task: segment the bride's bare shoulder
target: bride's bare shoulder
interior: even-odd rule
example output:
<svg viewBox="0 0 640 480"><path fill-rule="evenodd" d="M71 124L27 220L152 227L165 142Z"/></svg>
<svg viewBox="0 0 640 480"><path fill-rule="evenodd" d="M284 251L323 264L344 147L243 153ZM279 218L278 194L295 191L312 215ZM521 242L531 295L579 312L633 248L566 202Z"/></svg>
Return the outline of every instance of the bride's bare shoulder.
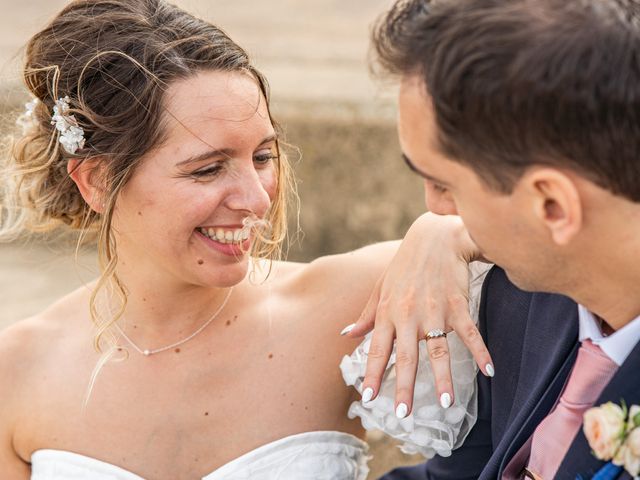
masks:
<svg viewBox="0 0 640 480"><path fill-rule="evenodd" d="M275 262L272 266L268 293L271 300L278 299L277 304L286 307L282 310L294 315L301 332L309 333L303 328L305 325L314 330L314 335L324 332L334 339L345 326L356 321L363 310L376 283L398 245L390 242L371 246L347 253L321 257L308 263Z"/></svg>
<svg viewBox="0 0 640 480"><path fill-rule="evenodd" d="M398 242L383 242L345 253L322 256L308 263L278 262L277 268L282 274L278 275L279 281L289 292L301 295L321 296L325 298L343 297L347 294L347 300L359 305L367 299L372 290L375 283L379 278L397 250Z"/></svg>
<svg viewBox="0 0 640 480"><path fill-rule="evenodd" d="M33 398L37 396L37 385L53 370L57 368L55 360L60 347L73 333L78 313L73 312L78 309L78 303L85 294L80 290L71 293L41 312L28 318L16 321L0 331L0 391L3 392L0 404L0 443L5 446L0 449L0 463L12 472L28 472L27 457L18 453L15 435L19 428L19 420L31 411Z"/></svg>
<svg viewBox="0 0 640 480"><path fill-rule="evenodd" d="M88 287L80 287L51 305L41 312L25 319L16 321L0 331L0 382L4 381L8 375L18 377L25 374L25 370L32 368L47 358L48 352L52 351L59 340L72 334L79 322L82 312L88 312L88 299L90 294Z"/></svg>

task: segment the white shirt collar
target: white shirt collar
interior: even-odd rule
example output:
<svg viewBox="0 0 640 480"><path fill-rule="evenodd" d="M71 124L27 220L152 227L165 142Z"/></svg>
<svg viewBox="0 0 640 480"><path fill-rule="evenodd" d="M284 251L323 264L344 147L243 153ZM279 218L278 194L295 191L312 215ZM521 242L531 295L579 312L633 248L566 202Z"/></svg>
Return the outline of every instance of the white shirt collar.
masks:
<svg viewBox="0 0 640 480"><path fill-rule="evenodd" d="M612 334L605 337L602 332L594 315L590 312L582 305L578 305L579 321L579 339L581 342L590 338L592 342L600 347L605 354L620 367L640 340L640 315L623 327Z"/></svg>

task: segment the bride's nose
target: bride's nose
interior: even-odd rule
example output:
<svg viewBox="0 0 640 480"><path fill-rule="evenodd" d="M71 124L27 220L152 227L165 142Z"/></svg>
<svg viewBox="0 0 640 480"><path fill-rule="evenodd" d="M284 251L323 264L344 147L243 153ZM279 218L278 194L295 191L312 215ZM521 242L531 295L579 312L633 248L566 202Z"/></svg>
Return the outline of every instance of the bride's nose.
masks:
<svg viewBox="0 0 640 480"><path fill-rule="evenodd" d="M271 199L269 193L271 179L270 175L261 174L253 168L247 168L237 175L231 190L226 201L228 207L233 210L244 210L251 211L259 217L263 217L266 213L271 204Z"/></svg>

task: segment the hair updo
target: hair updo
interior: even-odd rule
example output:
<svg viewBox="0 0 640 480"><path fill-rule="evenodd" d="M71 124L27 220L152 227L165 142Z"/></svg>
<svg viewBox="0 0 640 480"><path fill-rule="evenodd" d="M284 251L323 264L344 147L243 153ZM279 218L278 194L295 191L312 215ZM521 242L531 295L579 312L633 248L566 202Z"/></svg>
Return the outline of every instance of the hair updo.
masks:
<svg viewBox="0 0 640 480"><path fill-rule="evenodd" d="M121 314L126 303L126 293L115 273L117 254L111 223L114 204L118 194L131 177L140 159L163 141L164 93L170 84L207 70L247 73L253 77L268 102L269 94L266 79L251 63L246 52L217 27L161 0L75 0L64 8L49 25L30 39L26 48L24 79L28 89L37 100L32 116L32 124L25 134L12 142L10 154L3 160L2 203L0 222L0 240L11 240L24 231L49 232L64 224L81 233L81 239L90 234L97 242L102 274L91 300L91 314L99 329L95 344L102 351L101 337ZM291 169L285 156L280 153L277 192L267 217L271 230L252 245L252 257L272 258L279 254L281 245L286 235L287 199L294 191ZM103 182L107 189L104 211L100 214L90 209L67 172L68 159L75 158L86 161L97 157L106 168ZM85 145L72 155L58 142L59 133L51 122L55 101L67 95L70 99L70 111L84 131ZM96 306L97 293L101 288L114 286L123 301L121 311L106 322Z"/></svg>

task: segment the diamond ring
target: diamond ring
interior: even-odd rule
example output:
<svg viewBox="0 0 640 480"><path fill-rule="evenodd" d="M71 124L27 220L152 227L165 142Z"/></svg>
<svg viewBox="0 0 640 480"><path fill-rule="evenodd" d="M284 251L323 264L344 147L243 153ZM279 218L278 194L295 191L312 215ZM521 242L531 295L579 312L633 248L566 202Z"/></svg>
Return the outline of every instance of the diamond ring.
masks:
<svg viewBox="0 0 640 480"><path fill-rule="evenodd" d="M425 335L426 340L428 340L438 338L442 338L446 337L447 334L441 329L434 329L427 331Z"/></svg>

